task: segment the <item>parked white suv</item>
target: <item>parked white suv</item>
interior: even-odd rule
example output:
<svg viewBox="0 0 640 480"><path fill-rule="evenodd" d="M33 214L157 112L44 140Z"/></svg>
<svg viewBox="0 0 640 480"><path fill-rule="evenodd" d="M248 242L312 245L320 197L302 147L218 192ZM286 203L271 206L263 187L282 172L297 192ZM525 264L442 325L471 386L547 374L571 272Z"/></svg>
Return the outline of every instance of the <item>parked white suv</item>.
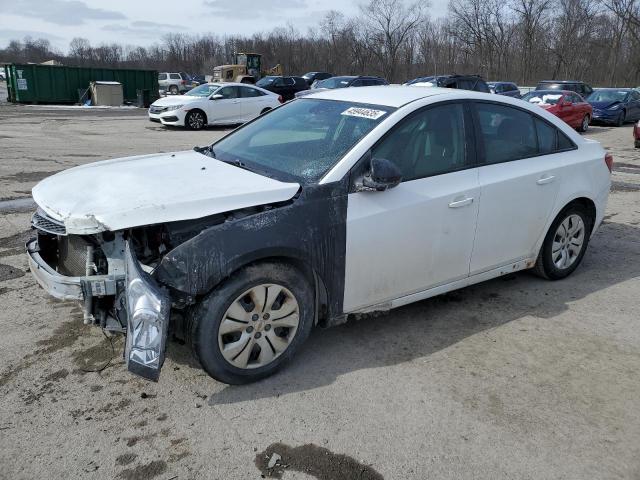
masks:
<svg viewBox="0 0 640 480"><path fill-rule="evenodd" d="M597 142L582 137L558 118L533 105L507 97L462 90L389 86L323 91L289 103L254 120L207 147L186 151L105 161L73 168L43 180L32 191L39 208L32 221L37 234L27 245L31 271L40 284L55 297L82 301L86 321L127 335L125 357L130 371L157 380L162 366L168 329L188 342L203 367L214 379L233 384L253 381L276 372L299 349L316 324L327 326L343 323L350 314L386 310L526 268L553 281L570 275L582 261L590 238L603 219L610 186L611 158Z"/></svg>

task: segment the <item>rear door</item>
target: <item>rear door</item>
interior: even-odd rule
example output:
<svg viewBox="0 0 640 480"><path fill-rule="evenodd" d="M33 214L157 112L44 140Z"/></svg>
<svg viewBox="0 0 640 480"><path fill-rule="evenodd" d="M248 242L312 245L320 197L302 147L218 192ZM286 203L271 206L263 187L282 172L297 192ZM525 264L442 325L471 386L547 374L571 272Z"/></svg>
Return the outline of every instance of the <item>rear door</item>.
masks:
<svg viewBox="0 0 640 480"><path fill-rule="evenodd" d="M536 243L544 231L555 202L561 180L560 169L563 163L560 155L554 153L557 149L557 134L554 126L526 111L507 105L488 102L476 102L476 117L481 163L479 174L481 197L474 248L469 273L476 274L534 256Z"/></svg>
<svg viewBox="0 0 640 480"><path fill-rule="evenodd" d="M403 181L394 188L380 192L356 191L354 187L368 163L367 157L351 172L352 190L348 197L346 263L344 308L347 313L464 278L468 275L477 216L479 195L478 170L475 166L475 151L465 133L472 124L470 113L462 103L445 103L425 108L408 116L383 137L371 150L371 157L387 159L396 163L403 175Z"/></svg>
<svg viewBox="0 0 640 480"><path fill-rule="evenodd" d="M265 100L268 96L259 90L249 86L239 86L238 88L240 93L241 115L242 121L248 121L258 116L264 108L269 106Z"/></svg>

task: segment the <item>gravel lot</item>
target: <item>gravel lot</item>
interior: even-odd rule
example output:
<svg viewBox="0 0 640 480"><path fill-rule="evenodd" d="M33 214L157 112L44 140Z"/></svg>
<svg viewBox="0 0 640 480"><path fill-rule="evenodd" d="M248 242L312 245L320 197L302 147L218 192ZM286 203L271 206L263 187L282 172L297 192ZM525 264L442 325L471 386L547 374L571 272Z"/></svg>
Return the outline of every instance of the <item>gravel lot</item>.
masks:
<svg viewBox="0 0 640 480"><path fill-rule="evenodd" d="M633 150L630 125L622 128L593 127L589 134L611 150L617 163L606 221L594 237L582 265L569 280L546 282L524 272L398 309L387 315L353 322L329 330L316 330L293 364L271 379L244 387L229 387L211 380L191 359L187 348L172 341L159 384L148 383L127 373L122 361L122 340L107 340L97 328L84 327L77 305L53 301L29 276L23 246L30 233L27 199L34 184L49 174L78 164L119 156L186 149L211 142L229 130L214 129L198 132L166 129L147 121L145 112L135 109L94 110L0 105L0 363L0 478L259 479L262 473L289 479L607 479L640 479L640 314L640 150ZM267 472L265 465L274 451L288 467Z"/></svg>

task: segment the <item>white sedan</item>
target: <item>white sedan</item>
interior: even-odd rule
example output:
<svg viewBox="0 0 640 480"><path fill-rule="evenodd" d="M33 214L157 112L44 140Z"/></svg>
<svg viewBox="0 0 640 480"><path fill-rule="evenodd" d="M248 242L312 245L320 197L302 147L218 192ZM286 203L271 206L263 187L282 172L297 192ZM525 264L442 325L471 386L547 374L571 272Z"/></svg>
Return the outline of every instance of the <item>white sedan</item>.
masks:
<svg viewBox="0 0 640 480"><path fill-rule="evenodd" d="M272 374L293 357L317 324L328 326L343 323L350 315L391 309L527 268L550 280L564 279L580 265L591 237L603 220L609 192L612 160L599 143L582 137L559 118L532 104L503 96L453 89L376 86L327 90L292 101L241 127L211 145L192 150L86 164L44 179L32 191L39 208L32 221L38 237L27 243L31 271L41 285L55 297L81 300L86 321L127 335L125 358L130 371L157 380L164 357L168 330L188 342L203 368L214 378L231 384L251 382Z"/></svg>
<svg viewBox="0 0 640 480"><path fill-rule="evenodd" d="M208 125L223 125L244 123L278 106L283 102L282 97L269 91L256 86L238 83L207 83L193 89L181 96L173 96L161 98L152 104L149 109L149 119L170 126L184 126L193 130L199 130Z"/></svg>

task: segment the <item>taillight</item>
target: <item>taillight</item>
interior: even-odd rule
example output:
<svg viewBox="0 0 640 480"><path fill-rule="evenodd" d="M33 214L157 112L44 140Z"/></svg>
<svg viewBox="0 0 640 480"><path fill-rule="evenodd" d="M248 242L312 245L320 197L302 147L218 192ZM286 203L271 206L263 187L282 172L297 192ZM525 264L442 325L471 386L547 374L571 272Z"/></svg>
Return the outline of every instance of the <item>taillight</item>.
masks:
<svg viewBox="0 0 640 480"><path fill-rule="evenodd" d="M181 80L181 84L184 85L186 84L186 81L185 80Z"/></svg>
<svg viewBox="0 0 640 480"><path fill-rule="evenodd" d="M280 96L279 94L278 99L278 100L281 104L284 103L284 100L281 94Z"/></svg>
<svg viewBox="0 0 640 480"><path fill-rule="evenodd" d="M604 159L608 169L609 169L610 173L612 172L613 164L613 156L609 153L607 153Z"/></svg>

